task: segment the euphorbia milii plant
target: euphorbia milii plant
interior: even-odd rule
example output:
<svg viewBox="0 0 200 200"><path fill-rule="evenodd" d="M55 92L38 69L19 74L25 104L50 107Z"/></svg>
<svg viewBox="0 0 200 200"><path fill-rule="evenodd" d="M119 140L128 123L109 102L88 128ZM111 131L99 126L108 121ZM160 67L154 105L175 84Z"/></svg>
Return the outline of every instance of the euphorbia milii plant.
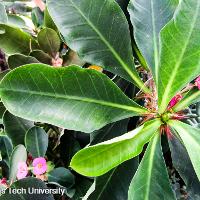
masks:
<svg viewBox="0 0 200 200"><path fill-rule="evenodd" d="M172 190L161 147L161 134L167 134L169 140L179 139L186 149L197 177L200 181L200 161L199 157L200 147L200 130L181 121L189 118L186 108L200 100L199 80L200 70L200 0L180 0L180 2L169 0L131 0L128 9L133 27L133 33L130 33L127 20L121 9L114 0L61 0L57 1L47 0L47 7L50 14L65 42L72 50L76 51L83 60L94 65L100 66L105 70L121 77L138 87L139 91L134 99L130 99L107 75L92 69L85 69L78 66L54 67L42 64L32 64L19 67L7 74L2 81L0 87L1 99L8 111L17 116L30 120L52 124L62 128L90 133L114 122L139 115L142 119L137 128L127 133L109 140L93 145L89 145L75 154L71 161L70 167L78 173L88 177L96 177L101 176L122 163L139 155L143 150L144 145L148 143L148 146L130 185L128 195L128 200L174 200L175 196ZM142 54L137 57L141 67L135 67L130 34L133 34L137 45ZM141 73L146 76L147 80L140 78Z"/></svg>

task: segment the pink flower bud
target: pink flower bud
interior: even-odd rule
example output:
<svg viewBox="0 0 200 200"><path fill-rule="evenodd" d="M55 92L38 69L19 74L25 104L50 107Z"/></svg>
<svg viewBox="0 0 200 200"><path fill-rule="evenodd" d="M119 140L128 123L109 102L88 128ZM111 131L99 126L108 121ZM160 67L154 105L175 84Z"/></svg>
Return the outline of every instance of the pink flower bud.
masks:
<svg viewBox="0 0 200 200"><path fill-rule="evenodd" d="M47 165L46 160L42 157L38 157L40 158L37 158L33 160L33 165L32 163L33 167L33 174L35 175L39 175L44 174L47 170Z"/></svg>
<svg viewBox="0 0 200 200"><path fill-rule="evenodd" d="M172 98L168 106L168 109L170 109L174 107L183 97L181 94L177 94L176 96Z"/></svg>
<svg viewBox="0 0 200 200"><path fill-rule="evenodd" d="M198 88L200 91L200 76L195 80L195 84Z"/></svg>
<svg viewBox="0 0 200 200"><path fill-rule="evenodd" d="M18 165L17 179L22 179L26 177L28 173L28 168L26 163L24 162L19 162Z"/></svg>

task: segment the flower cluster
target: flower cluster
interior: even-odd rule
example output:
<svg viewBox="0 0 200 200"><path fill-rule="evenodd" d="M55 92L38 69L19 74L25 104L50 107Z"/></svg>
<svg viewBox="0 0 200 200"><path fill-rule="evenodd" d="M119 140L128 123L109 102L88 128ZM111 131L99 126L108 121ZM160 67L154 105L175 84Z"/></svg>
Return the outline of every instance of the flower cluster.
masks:
<svg viewBox="0 0 200 200"><path fill-rule="evenodd" d="M32 173L37 176L39 176L43 174L47 171L47 164L45 158L41 157L37 158L36 157L33 161L32 166L33 167L29 168L28 167L26 163L27 162L19 162L18 164L17 179L19 180L24 178L28 175L29 169L31 169L32 169Z"/></svg>

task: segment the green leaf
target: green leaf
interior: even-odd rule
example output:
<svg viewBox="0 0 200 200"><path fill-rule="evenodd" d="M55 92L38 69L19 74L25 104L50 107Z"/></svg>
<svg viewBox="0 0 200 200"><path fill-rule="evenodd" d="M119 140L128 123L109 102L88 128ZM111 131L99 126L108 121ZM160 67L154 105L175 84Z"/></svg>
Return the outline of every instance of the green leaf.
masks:
<svg viewBox="0 0 200 200"><path fill-rule="evenodd" d="M72 187L75 183L75 178L73 174L67 169L62 167L59 167L48 173L48 181L52 183L54 182L60 184L60 185L65 187L68 188Z"/></svg>
<svg viewBox="0 0 200 200"><path fill-rule="evenodd" d="M117 3L113 0L96 0L95 2L91 0L59 0L61 1L47 0L47 6L50 14L53 20L56 24L59 30L65 39L70 48L77 52L82 59L90 63L101 66L112 73L117 74L130 81L134 81L138 86L148 92L149 92L139 77L134 67L134 63L132 53L130 36L128 24L125 16Z"/></svg>
<svg viewBox="0 0 200 200"><path fill-rule="evenodd" d="M26 28L26 23L25 22L21 17L14 14L9 14L8 17L8 24L11 26L13 26L21 28Z"/></svg>
<svg viewBox="0 0 200 200"><path fill-rule="evenodd" d="M61 154L61 158L63 158L65 160L66 166L69 166L70 162L72 158L75 154L76 153L81 149L81 147L78 141L73 134L69 133L70 134L64 134L61 138L60 144L61 152L62 152Z"/></svg>
<svg viewBox="0 0 200 200"><path fill-rule="evenodd" d="M200 162L199 158L200 146L200 129L192 127L192 126L186 124L179 121L173 120L174 121L169 121L169 125L175 129L178 133L178 134L182 141L188 153L195 171L199 180L200 180Z"/></svg>
<svg viewBox="0 0 200 200"><path fill-rule="evenodd" d="M31 56L35 58L40 62L45 64L52 65L52 58L46 53L41 50L35 50L31 52L30 55Z"/></svg>
<svg viewBox="0 0 200 200"><path fill-rule="evenodd" d="M44 15L44 25L46 28L50 28L56 31L57 31L57 28L50 15L49 14L48 10L46 9L45 8Z"/></svg>
<svg viewBox="0 0 200 200"><path fill-rule="evenodd" d="M163 113L172 97L191 81L200 74L200 46L198 45L200 42L200 19L200 1L192 0L189 1L181 0L173 19L161 32L161 49L160 60L158 88L159 112Z"/></svg>
<svg viewBox="0 0 200 200"><path fill-rule="evenodd" d="M39 9L41 8L36 7L32 9L31 15L32 21L35 26L35 27L40 28L44 23L44 13Z"/></svg>
<svg viewBox="0 0 200 200"><path fill-rule="evenodd" d="M95 183L95 189L87 199L88 200L107 200L105 199L114 200L124 200L128 198L128 188L130 184L132 178L138 166L138 159L132 159L128 161L127 161L104 175L96 178Z"/></svg>
<svg viewBox="0 0 200 200"><path fill-rule="evenodd" d="M47 28L45 28L41 30L38 35L38 42L42 50L47 53L53 57L55 57L60 48L60 39L57 33L53 29Z"/></svg>
<svg viewBox="0 0 200 200"><path fill-rule="evenodd" d="M173 164L173 165L178 172L181 177L184 181L186 185L187 190L189 199L199 200L200 198L199 187L200 189L200 182L198 179L191 162L188 154L183 144L174 136L172 139L168 140L169 142Z"/></svg>
<svg viewBox="0 0 200 200"><path fill-rule="evenodd" d="M7 23L8 19L6 11L4 6L1 2L0 5L0 23Z"/></svg>
<svg viewBox="0 0 200 200"><path fill-rule="evenodd" d="M13 148L11 141L7 136L0 136L0 153L3 160L8 164L9 164L10 155L11 155Z"/></svg>
<svg viewBox="0 0 200 200"><path fill-rule="evenodd" d="M122 93L122 92L107 76L94 70L85 69L75 66L64 68L54 68L46 65L38 64L33 64L17 68L11 71L1 82L1 95L2 101L7 109L12 113L18 116L26 119L48 123L61 127L74 130L86 132L91 132L113 122L136 115L142 115L149 112L146 109L141 107Z"/></svg>
<svg viewBox="0 0 200 200"><path fill-rule="evenodd" d="M159 74L158 75L159 61L159 48L160 50L159 41L159 34L161 30L166 24L166 23L170 21L173 15L175 8L174 4L174 0L131 0L128 8L133 26L134 33L134 37L139 48L141 52L145 58L147 62L149 67L152 71L155 81L157 81Z"/></svg>
<svg viewBox="0 0 200 200"><path fill-rule="evenodd" d="M25 135L28 130L29 129L34 126L34 123L30 121L17 117L13 115L7 111L6 111L3 117L3 123L5 130L5 131L8 136L12 141L13 145L15 146L19 144L24 144L24 141Z"/></svg>
<svg viewBox="0 0 200 200"><path fill-rule="evenodd" d="M113 138L121 135L127 133L127 131L129 119L124 119L126 120L121 120L121 121L110 124L109 124L101 129L94 132L90 134L90 141L91 139L90 145L94 145L107 140L113 139Z"/></svg>
<svg viewBox="0 0 200 200"><path fill-rule="evenodd" d="M173 110L176 112L180 111L188 107L189 106L198 102L200 102L200 89L199 91L196 87L195 89L193 89L186 94L182 100L173 107Z"/></svg>
<svg viewBox="0 0 200 200"><path fill-rule="evenodd" d="M117 166L125 161L130 159L138 155L142 151L144 144L148 142L157 130L161 124L160 120L155 120L148 122L144 125L130 132L123 135L107 141L98 144L93 146L87 147L79 152L73 157L70 165L74 170L83 175L88 176L99 176L104 174L113 168Z"/></svg>
<svg viewBox="0 0 200 200"><path fill-rule="evenodd" d="M0 121L1 125L3 122L2 118L3 119L4 112L5 114L6 109L2 102L0 102Z"/></svg>
<svg viewBox="0 0 200 200"><path fill-rule="evenodd" d="M25 136L25 145L27 149L27 150L34 158L43 157L45 156L47 150L48 144L48 136L46 132L42 128L38 127L32 127L32 128L28 130Z"/></svg>
<svg viewBox="0 0 200 200"><path fill-rule="evenodd" d="M18 171L18 166L19 162L26 162L27 158L27 153L25 147L23 145L19 145L15 147L12 153L10 160L10 170L9 179L10 183L11 183L16 180L16 176Z"/></svg>
<svg viewBox="0 0 200 200"><path fill-rule="evenodd" d="M27 33L22 31L21 29L7 25L3 24L0 24L0 48L5 52L8 54L12 54L19 53L27 55L30 53L31 49L37 48L37 44L35 40Z"/></svg>
<svg viewBox="0 0 200 200"><path fill-rule="evenodd" d="M19 67L26 64L36 63L40 63L39 62L36 58L30 56L26 56L21 54L14 54L10 56L9 56L8 60L9 68L12 69Z"/></svg>
<svg viewBox="0 0 200 200"><path fill-rule="evenodd" d="M91 183L90 179L86 178L82 176L77 176L76 179L75 189L75 193L73 197L72 196L72 200L79 200L83 198L83 197L91 186L92 185L92 181Z"/></svg>
<svg viewBox="0 0 200 200"><path fill-rule="evenodd" d="M133 179L129 188L128 200L159 200L163 199L170 200L175 200L175 197L172 190L169 179L161 147L159 131L156 134L149 144L146 150L145 154L135 175Z"/></svg>
<svg viewBox="0 0 200 200"><path fill-rule="evenodd" d="M94 200L105 200L103 199L116 200L127 199L128 197L128 188L130 184L132 178L138 166L138 159L134 158L122 164L105 174L99 177L95 177L95 185L92 185L89 192L85 195L83 199ZM106 126L98 131L93 132L95 133L90 134L92 141L90 144L93 145L113 138L117 136L119 136L127 132L127 130L129 119L125 119L125 120L120 121ZM121 184L119 183L123 183L123 185Z"/></svg>
<svg viewBox="0 0 200 200"><path fill-rule="evenodd" d="M35 193L34 194L34 189L39 190L40 188L43 192L44 191L48 189L45 183L37 178L29 177L15 182L12 184L10 190L8 188L6 191L0 198L2 200L14 199L17 200L54 200L53 196L50 194L41 194L43 193L38 194L37 192ZM15 191L18 190L18 191L22 191L23 188L25 192L22 192L22 194L17 193L14 193L14 190L12 191L12 189L16 189ZM11 190L12 192L10 192Z"/></svg>

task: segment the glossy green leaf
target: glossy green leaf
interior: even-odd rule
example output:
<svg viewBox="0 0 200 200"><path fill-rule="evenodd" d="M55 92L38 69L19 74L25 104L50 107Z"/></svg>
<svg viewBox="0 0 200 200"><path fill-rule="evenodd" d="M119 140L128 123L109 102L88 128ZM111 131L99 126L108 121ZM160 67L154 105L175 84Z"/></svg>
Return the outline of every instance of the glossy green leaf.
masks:
<svg viewBox="0 0 200 200"><path fill-rule="evenodd" d="M182 141L188 153L198 178L200 181L200 162L199 158L200 146L200 129L196 128L193 127L182 122L173 120L174 121L169 121L169 125L173 127L178 133L178 134Z"/></svg>
<svg viewBox="0 0 200 200"><path fill-rule="evenodd" d="M39 7L36 7L32 9L31 15L32 21L35 26L36 27L41 28L39 27L43 26L44 22L44 14L40 9Z"/></svg>
<svg viewBox="0 0 200 200"><path fill-rule="evenodd" d="M172 190L169 179L162 151L159 132L157 132L157 134L152 139L147 148L145 154L135 175L130 185L129 189L128 200L159 200L163 199L170 200L175 200L175 197Z"/></svg>
<svg viewBox="0 0 200 200"><path fill-rule="evenodd" d="M39 62L36 58L30 56L26 56L21 54L14 54L10 56L9 55L8 62L9 68L12 69L19 67L26 64L36 63L40 63Z"/></svg>
<svg viewBox="0 0 200 200"><path fill-rule="evenodd" d="M107 141L98 144L93 146L87 147L79 152L73 157L70 165L74 170L83 175L88 176L99 176L104 174L113 168L117 166L125 161L130 159L138 155L142 151L143 147L151 138L155 133L161 124L160 120L155 120L148 122L144 125L130 132L123 135Z"/></svg>
<svg viewBox="0 0 200 200"><path fill-rule="evenodd" d="M7 23L8 19L6 11L4 6L1 2L0 5L0 23Z"/></svg>
<svg viewBox="0 0 200 200"><path fill-rule="evenodd" d="M75 182L75 178L73 174L67 169L62 167L58 167L60 168L57 168L48 173L48 181L52 183L54 182L59 184L64 187L69 188L73 186Z"/></svg>
<svg viewBox="0 0 200 200"><path fill-rule="evenodd" d="M75 66L64 68L54 68L46 65L38 64L32 64L15 69L6 76L1 83L1 97L4 104L11 113L29 120L44 122L70 129L86 132L91 132L113 122L136 115L142 115L148 111L140 106L123 94L121 90L106 76L94 70L85 69Z"/></svg>
<svg viewBox="0 0 200 200"><path fill-rule="evenodd" d="M128 198L128 188L130 184L132 178L137 169L138 165L138 159L132 159L128 161L127 161L104 175L96 178L95 183L95 188L94 192L91 193L87 199L88 200L107 200L105 199L114 200L124 200Z"/></svg>
<svg viewBox="0 0 200 200"><path fill-rule="evenodd" d="M34 126L34 123L30 121L17 117L13 115L7 111L6 111L3 117L3 123L5 130L6 133L11 140L14 146L18 145L19 144L24 144L24 141L25 135L28 130L29 129Z"/></svg>
<svg viewBox="0 0 200 200"><path fill-rule="evenodd" d="M27 158L27 153L25 147L23 145L19 145L15 147L12 153L10 160L10 166L9 179L10 183L11 183L16 180L16 176L18 171L18 164L21 162L26 162Z"/></svg>
<svg viewBox="0 0 200 200"><path fill-rule="evenodd" d="M2 200L14 199L17 200L54 200L53 196L51 194L39 193L41 194L35 193L34 193L34 189L40 189L43 191L47 190L48 189L45 183L42 181L38 179L31 177L29 177L15 182L11 185L11 189L9 190L8 188L6 191L0 198ZM12 189L16 189L15 191L17 190L19 191L23 191L20 189L23 189L27 192L22 192L22 194L18 193L16 194ZM33 194L31 194L32 192Z"/></svg>
<svg viewBox="0 0 200 200"><path fill-rule="evenodd" d="M189 199L194 200L199 200L200 198L199 187L200 189L200 182L198 179L191 162L188 154L183 144L174 136L173 138L168 140L169 142L173 164L173 165L178 172L181 177L184 181L186 185L187 190Z"/></svg>
<svg viewBox="0 0 200 200"><path fill-rule="evenodd" d="M90 141L91 139L90 145L94 145L104 141L112 139L123 134L127 133L127 131L129 119L125 119L118 122L113 123L106 126L101 129L94 132L90 134Z"/></svg>
<svg viewBox="0 0 200 200"><path fill-rule="evenodd" d="M196 87L196 89L193 89L187 93L181 101L173 107L173 110L176 112L180 111L188 107L189 106L198 102L200 102L200 89L199 91Z"/></svg>
<svg viewBox="0 0 200 200"><path fill-rule="evenodd" d="M0 153L3 160L8 164L9 164L10 155L11 155L13 148L11 141L7 136L3 135L1 136L0 137Z"/></svg>
<svg viewBox="0 0 200 200"><path fill-rule="evenodd" d="M75 193L73 197L72 196L72 200L78 200L82 199L84 200L83 198L85 194L86 194L88 190L91 186L92 185L92 181L89 181L91 180L82 176L77 176L76 179L75 189Z"/></svg>
<svg viewBox="0 0 200 200"><path fill-rule="evenodd" d="M175 14L172 21L161 31L161 49L160 60L158 88L159 112L163 113L172 97L191 81L200 74L200 46L198 45L200 42L200 19L200 1L192 0L188 1L186 0L182 0L179 5Z"/></svg>
<svg viewBox="0 0 200 200"><path fill-rule="evenodd" d="M49 14L48 9L45 9L44 14L44 25L46 28L50 28L56 31L57 31L57 28L50 15Z"/></svg>
<svg viewBox="0 0 200 200"><path fill-rule="evenodd" d="M30 55L31 56L35 58L40 62L45 64L52 65L52 58L46 53L41 50L35 50L31 52Z"/></svg>
<svg viewBox="0 0 200 200"><path fill-rule="evenodd" d="M25 145L27 149L27 150L34 158L43 157L45 156L48 146L48 136L46 132L42 128L38 127L32 127L32 128L28 130L25 136Z"/></svg>
<svg viewBox="0 0 200 200"><path fill-rule="evenodd" d="M159 41L159 34L161 30L172 17L175 9L174 0L131 0L129 4L129 8L128 8L133 26L134 33L134 37L138 46L140 50L147 62L149 67L152 71L155 81L157 81L159 74L158 75L159 61L159 48L160 50Z"/></svg>
<svg viewBox="0 0 200 200"><path fill-rule="evenodd" d="M74 134L68 133L70 134L65 134L61 137L60 144L61 154L61 158L63 158L65 160L66 166L69 166L70 162L72 158L75 154L76 153L81 149L81 147L78 141L75 137Z"/></svg>
<svg viewBox="0 0 200 200"><path fill-rule="evenodd" d="M57 32L52 29L48 28L45 28L41 30L38 35L38 42L42 50L47 53L53 57L55 57L60 48L60 39L57 33Z"/></svg>
<svg viewBox="0 0 200 200"><path fill-rule="evenodd" d="M83 199L94 200L105 200L103 199L116 200L127 199L128 197L128 188L130 184L132 178L138 166L138 158L134 158L122 164L105 174L101 176L95 178L95 185L91 186L92 187L90 191L85 195ZM113 138L121 135L127 133L127 131L129 119L125 119L118 122L113 123L91 134L90 134L92 141L89 145L93 145Z"/></svg>
<svg viewBox="0 0 200 200"><path fill-rule="evenodd" d="M21 28L26 28L26 24L24 20L19 16L18 16L15 14L9 14L8 17L8 24L11 26L13 26Z"/></svg>
<svg viewBox="0 0 200 200"><path fill-rule="evenodd" d="M37 48L37 44L35 40L27 33L22 31L21 29L7 25L3 24L0 24L0 48L5 52L8 54L12 54L19 53L24 54L26 55L30 53L31 49Z"/></svg>
<svg viewBox="0 0 200 200"><path fill-rule="evenodd" d="M139 77L134 67L129 29L127 21L123 12L114 0L96 0L95 2L91 0L59 0L61 1L47 0L47 6L50 14L70 48L77 52L82 59L90 63L101 66L115 74L117 74L128 80L133 81L140 87L149 92Z"/></svg>

